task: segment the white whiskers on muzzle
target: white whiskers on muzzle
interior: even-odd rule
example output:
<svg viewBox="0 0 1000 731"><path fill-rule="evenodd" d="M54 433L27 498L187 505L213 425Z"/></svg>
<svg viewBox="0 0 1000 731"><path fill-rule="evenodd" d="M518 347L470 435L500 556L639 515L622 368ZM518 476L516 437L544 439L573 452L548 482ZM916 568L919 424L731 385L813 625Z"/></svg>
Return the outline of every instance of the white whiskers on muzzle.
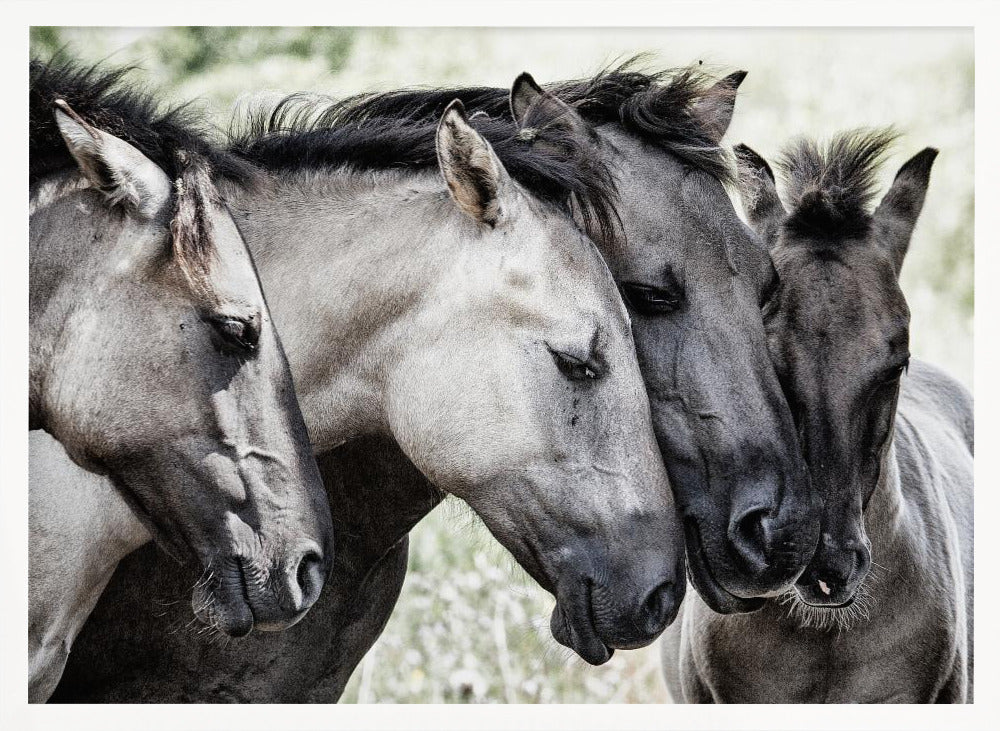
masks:
<svg viewBox="0 0 1000 731"><path fill-rule="evenodd" d="M794 588L788 589L776 598L779 603L787 607L786 617L802 628L813 629L823 632L835 630L839 633L849 630L858 625L869 622L877 604L874 588L882 578L877 574L883 567L873 561L869 572L856 591L854 601L847 607L819 607L806 604L799 597Z"/></svg>

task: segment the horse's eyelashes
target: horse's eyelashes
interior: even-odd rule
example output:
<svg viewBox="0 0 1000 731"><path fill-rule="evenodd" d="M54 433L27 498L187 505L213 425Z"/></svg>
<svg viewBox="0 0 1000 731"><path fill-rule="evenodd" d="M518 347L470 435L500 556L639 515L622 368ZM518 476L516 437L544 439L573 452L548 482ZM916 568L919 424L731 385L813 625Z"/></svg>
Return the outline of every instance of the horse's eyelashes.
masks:
<svg viewBox="0 0 1000 731"><path fill-rule="evenodd" d="M623 283L620 288L626 304L632 309L642 314L649 315L661 315L676 311L681 306L683 297L680 293L675 290L634 283Z"/></svg>
<svg viewBox="0 0 1000 731"><path fill-rule="evenodd" d="M603 369L593 359L587 360L549 348L558 369L563 375L572 380L579 381L591 381L599 379L603 374Z"/></svg>
<svg viewBox="0 0 1000 731"><path fill-rule="evenodd" d="M256 351L259 341L259 331L254 322L253 318L245 319L226 317L213 317L208 320L221 341L224 351L232 353L249 354Z"/></svg>

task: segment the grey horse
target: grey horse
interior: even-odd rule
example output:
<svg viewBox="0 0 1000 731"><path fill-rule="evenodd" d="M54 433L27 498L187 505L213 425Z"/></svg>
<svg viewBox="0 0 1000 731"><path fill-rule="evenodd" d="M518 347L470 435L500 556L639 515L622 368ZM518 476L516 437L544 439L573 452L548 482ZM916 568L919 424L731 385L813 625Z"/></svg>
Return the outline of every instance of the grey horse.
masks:
<svg viewBox="0 0 1000 731"><path fill-rule="evenodd" d="M122 73L32 62L30 70L29 371L29 429L48 431L74 463L109 480L159 545L174 558L194 563L192 603L195 614L214 629L235 637L258 629L283 629L300 619L318 595L332 563L333 539L329 507L292 388L291 375L244 241L219 195L209 148L179 111L160 112L150 98L130 88ZM32 657L31 698L43 698L54 685L79 622L66 622L48 590L71 580L72 548L60 546L60 537L74 532L87 506L81 493L69 512L43 509L60 501L32 500L31 605L28 646Z"/></svg>
<svg viewBox="0 0 1000 731"><path fill-rule="evenodd" d="M675 615L684 589L683 535L655 439L625 307L604 261L568 214L568 194L594 214L594 236L607 228L613 196L607 171L582 154L581 140L565 131L558 146L534 149L514 138L512 125L480 119L470 125L459 103L447 107L439 121L296 130L279 108L233 148L269 177L255 191L231 191L229 198L258 265L288 352L299 397L315 448L323 454L356 439L389 440L431 481L433 500L399 502L410 515L429 509L445 491L463 498L532 576L558 599L551 621L553 636L592 663L605 662L615 650L651 643ZM307 679L326 670L317 659L299 664L305 647L326 651L334 629L319 622L287 643L258 643L255 636L227 647L209 647L164 629L184 613L168 606L164 620L152 616L148 588L135 592L117 580L77 645L57 698L95 698L107 683L112 699L292 699L317 687ZM155 587L173 586L172 568L143 555L143 571ZM349 525L354 541L376 543L393 524ZM122 589L143 606L126 627L105 619L122 611ZM251 667L293 661L298 665L280 678L254 677ZM391 486L368 498L375 507L389 508L398 494ZM343 595L359 616L370 609ZM533 185L534 194L508 172L508 167ZM342 494L334 475L330 495Z"/></svg>
<svg viewBox="0 0 1000 731"><path fill-rule="evenodd" d="M497 123L522 121L509 133L511 140L538 155L559 149L566 136L583 139L584 164L608 164L623 190L619 212L628 237L595 237L629 303L632 329L660 447L680 503L692 506L690 525L704 517L704 533L714 536L719 561L711 573L702 561L694 579L721 610L753 609L760 602L748 596L786 585L799 575L815 548L818 526L791 417L768 356L760 308L776 280L766 247L738 218L722 185L731 176L720 142L732 116L742 72L716 82L692 68L646 75L625 66L586 79L554 85L555 94L542 95L529 76L515 83L513 111L508 91L490 88L392 92L329 104L310 125L317 135L336 125L380 125L379 118L433 118L456 96ZM155 663L140 652L138 639L108 654L116 626L114 612L98 612L84 633L64 698L123 699L131 692L119 678L123 668L138 673L154 668L161 685L144 691L145 699L186 700L331 701L338 698L358 662L382 631L397 598L406 572L408 531L443 497L390 437L375 435L357 439L319 457L342 541L328 588L308 619L291 634L259 646L259 659L239 661L239 674L253 687L232 691L233 658L179 635L157 638ZM129 606L149 637L157 622L141 614L142 595L127 587L155 570L154 585L174 584L143 551L124 562L102 606ZM769 529L777 516L792 516L785 539L798 536L799 550L779 555L783 545ZM729 541L731 515L749 517ZM773 561L779 572L758 571ZM513 170L527 180L531 170ZM759 533L751 523L766 521ZM749 516L749 507L767 508ZM279 116L274 127L289 126Z"/></svg>
<svg viewBox="0 0 1000 731"><path fill-rule="evenodd" d="M748 147L738 147L741 192L748 218L770 245L781 281L766 311L769 345L796 419L815 488L824 501L822 539L812 560L792 591L772 598L758 614L725 617L714 614L694 596L684 605L681 618L665 635L662 647L666 679L674 700L692 702L876 702L959 703L972 701L973 622L973 400L963 387L935 367L909 358L909 310L897 280L924 199L936 150L926 149L904 164L878 207L869 214L877 170L892 136L885 131L840 134L824 149L806 140L793 145L781 159L789 210L781 204L770 167Z"/></svg>

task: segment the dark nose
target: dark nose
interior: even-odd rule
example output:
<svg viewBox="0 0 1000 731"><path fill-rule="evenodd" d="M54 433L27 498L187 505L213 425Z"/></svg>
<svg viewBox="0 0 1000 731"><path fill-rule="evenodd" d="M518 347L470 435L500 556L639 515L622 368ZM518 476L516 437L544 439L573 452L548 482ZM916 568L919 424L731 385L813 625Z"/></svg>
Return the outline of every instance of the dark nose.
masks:
<svg viewBox="0 0 1000 731"><path fill-rule="evenodd" d="M663 582L650 591L641 605L638 613L637 624L641 632L649 636L654 637L664 630L674 619L679 608L680 602L676 592L674 582L668 580Z"/></svg>
<svg viewBox="0 0 1000 731"><path fill-rule="evenodd" d="M800 595L806 602L815 606L840 606L849 603L855 596L871 565L871 556L866 546L848 548L847 550L825 551L818 555L795 584Z"/></svg>
<svg viewBox="0 0 1000 731"><path fill-rule="evenodd" d="M754 507L734 517L731 521L728 532L730 544L737 556L743 561L753 574L761 573L769 568L770 560L771 530L771 507Z"/></svg>
<svg viewBox="0 0 1000 731"><path fill-rule="evenodd" d="M297 597L295 611L301 611L311 607L318 597L324 583L327 568L322 555L316 550L307 550L301 557L295 572L295 578L298 590L292 592L293 599Z"/></svg>
<svg viewBox="0 0 1000 731"><path fill-rule="evenodd" d="M808 572L815 580L818 588L823 594L830 595L836 594L845 590L853 590L867 574L871 565L871 559L869 551L863 547L838 552L829 556L824 556L822 561Z"/></svg>
<svg viewBox="0 0 1000 731"><path fill-rule="evenodd" d="M760 584L761 588L777 588L792 581L802 569L807 559L804 557L797 525L777 519L778 509L776 505L757 505L736 514L730 522L728 536L731 549L741 563L744 573Z"/></svg>

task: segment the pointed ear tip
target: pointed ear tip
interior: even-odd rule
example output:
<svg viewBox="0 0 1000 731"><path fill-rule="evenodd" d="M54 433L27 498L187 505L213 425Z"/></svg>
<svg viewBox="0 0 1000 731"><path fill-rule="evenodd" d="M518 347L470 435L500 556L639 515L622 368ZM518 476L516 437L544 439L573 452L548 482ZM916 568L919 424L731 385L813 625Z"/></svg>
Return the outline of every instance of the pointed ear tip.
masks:
<svg viewBox="0 0 1000 731"><path fill-rule="evenodd" d="M913 174L921 176L929 175L931 168L939 153L938 148L926 147L908 160L900 169L897 175L906 174Z"/></svg>
<svg viewBox="0 0 1000 731"><path fill-rule="evenodd" d="M534 79L531 73L527 71L522 71L516 78L514 82L514 87L523 84L528 84L534 88L538 88L538 84Z"/></svg>
<svg viewBox="0 0 1000 731"><path fill-rule="evenodd" d="M71 108L63 99L55 99L52 104L53 110L53 115L59 125L69 122L76 124L78 123Z"/></svg>
<svg viewBox="0 0 1000 731"><path fill-rule="evenodd" d="M731 81L733 86L737 87L744 81L747 76L749 72L745 70L739 70L726 77Z"/></svg>
<svg viewBox="0 0 1000 731"><path fill-rule="evenodd" d="M466 118L466 112L464 104L460 99L456 98L447 105L442 115L442 121L453 115L458 115L464 122Z"/></svg>
<svg viewBox="0 0 1000 731"><path fill-rule="evenodd" d="M735 155L738 163L751 164L757 166L761 166L765 164L764 159L754 150L744 143L738 143L733 149Z"/></svg>

